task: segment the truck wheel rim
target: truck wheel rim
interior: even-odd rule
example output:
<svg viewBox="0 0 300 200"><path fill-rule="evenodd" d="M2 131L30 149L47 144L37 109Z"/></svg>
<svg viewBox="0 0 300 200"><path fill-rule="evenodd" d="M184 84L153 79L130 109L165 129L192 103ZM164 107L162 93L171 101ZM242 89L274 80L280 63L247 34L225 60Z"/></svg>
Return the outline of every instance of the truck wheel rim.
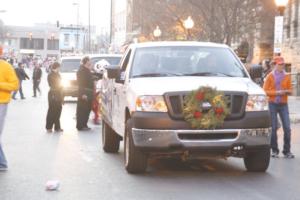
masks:
<svg viewBox="0 0 300 200"><path fill-rule="evenodd" d="M127 134L125 138L125 144L126 142L125 147L125 165L128 166L129 158L129 138Z"/></svg>

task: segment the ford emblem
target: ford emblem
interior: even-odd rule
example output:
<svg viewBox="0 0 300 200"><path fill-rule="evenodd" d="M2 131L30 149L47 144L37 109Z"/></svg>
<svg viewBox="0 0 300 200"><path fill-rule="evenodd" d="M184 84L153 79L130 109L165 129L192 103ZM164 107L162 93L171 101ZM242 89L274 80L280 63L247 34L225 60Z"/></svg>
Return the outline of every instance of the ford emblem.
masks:
<svg viewBox="0 0 300 200"><path fill-rule="evenodd" d="M202 109L204 110L208 110L212 108L212 105L208 102L203 102L202 105Z"/></svg>

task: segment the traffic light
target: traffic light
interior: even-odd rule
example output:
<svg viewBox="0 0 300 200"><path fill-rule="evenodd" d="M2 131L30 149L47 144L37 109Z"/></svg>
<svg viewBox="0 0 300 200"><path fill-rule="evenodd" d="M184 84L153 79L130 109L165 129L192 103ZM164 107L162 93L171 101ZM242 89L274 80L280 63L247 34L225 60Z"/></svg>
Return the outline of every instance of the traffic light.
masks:
<svg viewBox="0 0 300 200"><path fill-rule="evenodd" d="M56 23L57 28L61 27L60 26L60 24L58 20Z"/></svg>

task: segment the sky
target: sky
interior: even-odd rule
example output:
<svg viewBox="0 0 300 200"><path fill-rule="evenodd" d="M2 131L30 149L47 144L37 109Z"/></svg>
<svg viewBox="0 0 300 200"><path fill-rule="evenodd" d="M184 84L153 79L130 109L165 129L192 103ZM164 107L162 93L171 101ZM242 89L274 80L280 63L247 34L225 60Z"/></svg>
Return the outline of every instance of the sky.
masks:
<svg viewBox="0 0 300 200"><path fill-rule="evenodd" d="M66 25L73 24L77 24L77 7L72 4L75 3L79 3L79 8L80 24L87 25L88 23L88 0L0 0L0 10L6 10L6 13L0 13L0 19L2 19L6 25L12 25L31 26L37 23L48 23L46 22L54 23L58 20L62 24ZM91 0L91 25L95 25L97 28L97 32L100 32L101 28L105 27L108 28L110 24L110 0Z"/></svg>

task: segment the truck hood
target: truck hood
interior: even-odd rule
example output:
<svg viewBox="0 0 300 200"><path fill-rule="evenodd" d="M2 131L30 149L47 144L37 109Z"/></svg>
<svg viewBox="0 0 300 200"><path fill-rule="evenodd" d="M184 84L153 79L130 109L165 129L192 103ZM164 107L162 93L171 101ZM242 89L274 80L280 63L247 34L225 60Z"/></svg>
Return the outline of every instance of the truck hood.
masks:
<svg viewBox="0 0 300 200"><path fill-rule="evenodd" d="M202 86L209 86L215 88L220 91L232 91L245 92L249 94L249 95L254 94L263 95L265 93L262 88L255 84L252 80L248 78L230 77L154 77L150 78L139 78L131 79L129 85L129 89L134 93L139 96L140 95L162 95L168 92L189 91L196 90Z"/></svg>

